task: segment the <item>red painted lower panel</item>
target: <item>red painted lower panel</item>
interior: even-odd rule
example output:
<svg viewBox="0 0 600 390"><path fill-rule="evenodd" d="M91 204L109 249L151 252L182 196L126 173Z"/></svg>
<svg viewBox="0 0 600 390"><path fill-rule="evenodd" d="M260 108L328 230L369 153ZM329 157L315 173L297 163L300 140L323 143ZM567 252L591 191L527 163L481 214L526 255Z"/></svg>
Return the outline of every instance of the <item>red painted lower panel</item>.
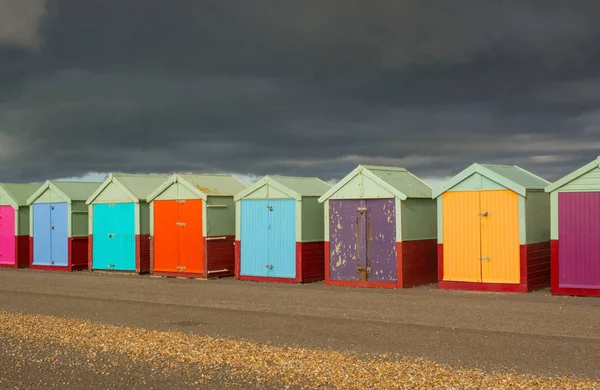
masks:
<svg viewBox="0 0 600 390"><path fill-rule="evenodd" d="M225 277L234 275L236 250L237 246L235 244L235 236L226 236L226 239L210 240L211 239L205 240L204 248L206 248L206 262L207 276L210 278Z"/></svg>
<svg viewBox="0 0 600 390"><path fill-rule="evenodd" d="M400 250L402 254L402 259L401 268L398 269L401 273L401 278L399 278L399 287L405 288L436 283L438 275L437 242L436 238L427 240L420 240L404 241L397 244L397 251Z"/></svg>
<svg viewBox="0 0 600 390"><path fill-rule="evenodd" d="M452 282L443 280L443 244L438 244L438 288L443 289L468 290L479 291L502 292L516 292L523 293L547 287L550 283L550 242L538 243L520 246L520 284L483 283L469 282Z"/></svg>
<svg viewBox="0 0 600 390"><path fill-rule="evenodd" d="M92 270L93 260L93 235L89 235L88 238L88 269L91 270Z"/></svg>
<svg viewBox="0 0 600 390"><path fill-rule="evenodd" d="M309 243L297 243L299 255L298 262L301 266L301 270L300 281L304 283L319 281L323 281L325 276L324 253L324 242L311 242Z"/></svg>
<svg viewBox="0 0 600 390"><path fill-rule="evenodd" d="M248 276L240 275L240 263L241 259L240 246L240 241L235 241L235 276L238 280L262 282L281 283L306 283L324 280L324 270L323 253L324 242L306 243L296 242L296 278L282 278L262 277ZM305 260L307 264L303 267Z"/></svg>
<svg viewBox="0 0 600 390"><path fill-rule="evenodd" d="M145 234L141 235L136 235L136 272L142 274L150 272L150 244L151 242L149 234Z"/></svg>
<svg viewBox="0 0 600 390"><path fill-rule="evenodd" d="M567 295L589 297L600 297L600 289L589 289L569 288L565 288L559 287L559 240L551 240L551 294L556 295Z"/></svg>
<svg viewBox="0 0 600 390"><path fill-rule="evenodd" d="M69 239L69 263L73 270L88 270L88 244L89 240L88 237L74 237Z"/></svg>
<svg viewBox="0 0 600 390"><path fill-rule="evenodd" d="M33 237L29 237L30 269L37 270L63 272L68 272L88 269L87 256L88 238L84 237L68 238L68 266L59 266L33 265ZM74 264L74 259L76 260Z"/></svg>
<svg viewBox="0 0 600 390"><path fill-rule="evenodd" d="M14 263L10 264L0 264L0 268L28 268L30 263L30 259L29 240L29 236L15 236L15 259Z"/></svg>

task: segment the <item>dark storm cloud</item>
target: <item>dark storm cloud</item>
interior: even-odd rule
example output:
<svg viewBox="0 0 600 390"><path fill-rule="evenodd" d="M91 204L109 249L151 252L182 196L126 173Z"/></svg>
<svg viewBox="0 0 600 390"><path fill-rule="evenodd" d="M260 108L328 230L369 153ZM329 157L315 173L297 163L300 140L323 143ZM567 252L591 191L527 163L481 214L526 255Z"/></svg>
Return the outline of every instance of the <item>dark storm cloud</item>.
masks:
<svg viewBox="0 0 600 390"><path fill-rule="evenodd" d="M494 2L490 1L251 1L68 0L30 1L30 29L0 30L0 180L38 180L110 171L155 172L186 171L224 171L255 175L272 174L317 175L325 179L339 177L359 163L406 166L422 177L448 177L473 161L518 164L552 180L597 156L600 146L600 28L597 23L600 5L597 1ZM1 14L24 15L13 0L0 4Z"/></svg>

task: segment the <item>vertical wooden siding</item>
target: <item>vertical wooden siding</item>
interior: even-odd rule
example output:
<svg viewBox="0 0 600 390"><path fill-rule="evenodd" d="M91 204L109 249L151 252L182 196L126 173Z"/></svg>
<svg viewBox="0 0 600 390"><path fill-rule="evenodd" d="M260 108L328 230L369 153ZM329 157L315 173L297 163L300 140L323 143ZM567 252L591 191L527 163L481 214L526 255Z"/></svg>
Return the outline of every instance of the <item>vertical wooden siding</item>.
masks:
<svg viewBox="0 0 600 390"><path fill-rule="evenodd" d="M558 199L559 243L559 287L566 288L585 288L600 289L600 261L599 257L600 251L600 192L583 192L579 193L559 193Z"/></svg>

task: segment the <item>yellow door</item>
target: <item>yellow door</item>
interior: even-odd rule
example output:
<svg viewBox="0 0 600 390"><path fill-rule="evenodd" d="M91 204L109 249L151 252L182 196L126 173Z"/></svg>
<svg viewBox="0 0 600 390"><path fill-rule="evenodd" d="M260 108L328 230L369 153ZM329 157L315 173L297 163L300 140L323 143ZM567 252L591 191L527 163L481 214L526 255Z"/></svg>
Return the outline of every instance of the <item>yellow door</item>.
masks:
<svg viewBox="0 0 600 390"><path fill-rule="evenodd" d="M480 214L480 198L479 191L470 191L466 192L447 192L442 195L443 209L443 280L448 281L481 282L480 237L481 229Z"/></svg>
<svg viewBox="0 0 600 390"><path fill-rule="evenodd" d="M499 190L495 191L481 191L480 201L482 214L481 219L481 267L482 283L499 283L518 284L520 280L520 262L518 194L509 190Z"/></svg>

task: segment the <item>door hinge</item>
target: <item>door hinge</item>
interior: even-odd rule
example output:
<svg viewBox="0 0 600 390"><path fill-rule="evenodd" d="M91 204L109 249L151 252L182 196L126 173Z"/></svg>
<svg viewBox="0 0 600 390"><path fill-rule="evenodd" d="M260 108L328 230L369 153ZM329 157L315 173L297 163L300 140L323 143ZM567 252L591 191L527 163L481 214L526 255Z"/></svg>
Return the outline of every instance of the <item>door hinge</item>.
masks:
<svg viewBox="0 0 600 390"><path fill-rule="evenodd" d="M271 269L275 268L272 266L274 265L266 265L266 268Z"/></svg>
<svg viewBox="0 0 600 390"><path fill-rule="evenodd" d="M275 206L265 206L270 210L268 211L273 211L274 207Z"/></svg>
<svg viewBox="0 0 600 390"><path fill-rule="evenodd" d="M492 259L489 257L480 257L480 260L485 261L489 261Z"/></svg>
<svg viewBox="0 0 600 390"><path fill-rule="evenodd" d="M183 204L187 201L182 199L177 201L177 202L181 204Z"/></svg>

